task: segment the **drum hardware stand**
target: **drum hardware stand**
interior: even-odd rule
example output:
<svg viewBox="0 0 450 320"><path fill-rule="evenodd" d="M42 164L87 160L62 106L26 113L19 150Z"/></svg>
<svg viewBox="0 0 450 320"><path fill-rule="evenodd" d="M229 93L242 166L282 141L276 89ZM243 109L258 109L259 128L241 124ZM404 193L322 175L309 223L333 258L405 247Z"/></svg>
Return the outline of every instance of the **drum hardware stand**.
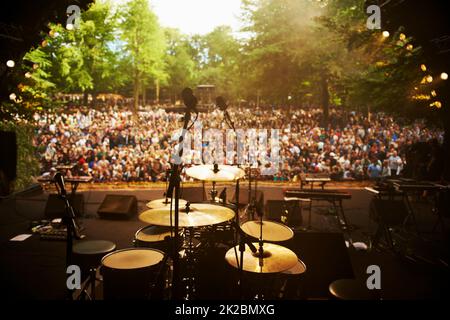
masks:
<svg viewBox="0 0 450 320"><path fill-rule="evenodd" d="M183 280L185 283L186 294L183 300L190 300L195 297L196 290L195 285L196 279L195 272L195 265L197 261L194 255L194 246L193 242L194 234L194 228L189 226L189 236L185 253L186 261L186 271L187 275Z"/></svg>
<svg viewBox="0 0 450 320"><path fill-rule="evenodd" d="M240 256L239 260L236 252L236 261L238 266L239 272L239 288L241 300L244 296L243 295L243 281L244 259L245 245L247 244L252 252L255 254L259 251L257 249L249 239L238 223L235 221L230 224L235 228L237 234L239 235L239 248Z"/></svg>
<svg viewBox="0 0 450 320"><path fill-rule="evenodd" d="M247 217L248 220L253 220L254 218L255 213L257 210L257 205L256 201L257 195L257 189L258 185L256 176L254 179L254 185L255 183L254 192L252 196L252 169L250 165L248 169L249 171L249 175L248 173L249 178L248 193L248 204L245 210Z"/></svg>
<svg viewBox="0 0 450 320"><path fill-rule="evenodd" d="M210 192L211 198L213 203L215 201L216 196L217 198L218 192L216 188L216 181L213 181L212 184L212 190ZM213 173L214 172L216 174L220 171L217 163L214 163Z"/></svg>
<svg viewBox="0 0 450 320"><path fill-rule="evenodd" d="M263 230L263 214L260 210L256 210L258 217L259 217L260 229L259 246L257 254L259 257L259 265L261 269L261 271L264 265L264 249ZM255 299L260 300L264 300L264 294L260 292L255 297Z"/></svg>
<svg viewBox="0 0 450 320"><path fill-rule="evenodd" d="M159 283L164 283L164 275L165 267L170 257L172 252L178 250L177 245L174 241L173 243L172 237L168 236L166 236L164 240L167 244L168 252L164 252L164 255L160 268L156 274L156 275L151 295L153 297L157 294L158 286ZM175 245L175 248L171 247ZM163 284L163 288L164 290L164 286Z"/></svg>
<svg viewBox="0 0 450 320"><path fill-rule="evenodd" d="M89 271L89 276L85 283L77 300L84 300L86 296L89 300L94 301L96 300L95 293L95 284L97 280L101 282L101 279L97 278L96 273L97 273L97 269L92 267ZM91 285L91 295L89 295L88 290L89 285L90 287Z"/></svg>

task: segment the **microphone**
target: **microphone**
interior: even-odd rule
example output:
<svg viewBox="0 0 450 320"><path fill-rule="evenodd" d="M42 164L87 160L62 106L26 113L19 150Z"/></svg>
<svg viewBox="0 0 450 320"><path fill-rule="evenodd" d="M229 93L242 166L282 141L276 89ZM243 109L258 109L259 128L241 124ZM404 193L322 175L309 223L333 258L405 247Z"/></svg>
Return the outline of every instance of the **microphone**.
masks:
<svg viewBox="0 0 450 320"><path fill-rule="evenodd" d="M61 196L66 196L67 194L65 187L65 184L63 175L59 172L57 172L54 176L54 182L58 185L60 190Z"/></svg>
<svg viewBox="0 0 450 320"><path fill-rule="evenodd" d="M187 109L192 112L192 111L197 112L196 107L198 102L197 98L193 95L193 93L192 89L187 87L183 89L181 95L184 103Z"/></svg>
<svg viewBox="0 0 450 320"><path fill-rule="evenodd" d="M234 123L233 123L227 110L228 106L224 98L225 97L219 96L216 99L216 105L220 110L224 112L225 120L230 127L235 131Z"/></svg>

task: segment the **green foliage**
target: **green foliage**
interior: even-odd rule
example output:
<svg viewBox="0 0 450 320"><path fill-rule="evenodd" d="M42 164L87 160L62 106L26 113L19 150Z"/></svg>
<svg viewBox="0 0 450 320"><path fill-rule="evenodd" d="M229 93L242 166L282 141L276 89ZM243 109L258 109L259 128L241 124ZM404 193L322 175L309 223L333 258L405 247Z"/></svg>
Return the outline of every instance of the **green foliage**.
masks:
<svg viewBox="0 0 450 320"><path fill-rule="evenodd" d="M117 16L112 12L111 5L107 2L98 1L91 5L89 9L82 13L79 27L69 31L61 25L50 24L51 31L45 40L48 45L31 50L24 59L38 65L37 71L33 71L33 79L42 86L47 85L48 89L54 89L53 92L80 93L90 92L95 93L113 90L122 84L121 77L117 77L115 71L119 62L117 53L113 50L111 45L116 38Z"/></svg>
<svg viewBox="0 0 450 320"><path fill-rule="evenodd" d="M34 128L31 124L24 122L18 123L11 121L0 121L0 131L16 132L18 152L17 153L17 176L13 186L12 191L20 191L27 187L32 183L32 179L39 174L39 164L37 159L34 155L35 151L32 141L34 134Z"/></svg>
<svg viewBox="0 0 450 320"><path fill-rule="evenodd" d="M195 85L196 68L197 64L192 54L193 50L191 47L190 42L188 37L183 35L176 29L167 28L165 31L165 36L167 43L166 58L165 56L166 64L166 69L168 77L168 81L166 86L170 92L170 96L173 101L175 101L177 96L182 90L185 87Z"/></svg>
<svg viewBox="0 0 450 320"><path fill-rule="evenodd" d="M163 58L166 50L166 44L163 30L159 25L156 15L150 9L147 0L133 0L125 4L120 11L122 12L121 19L121 38L124 42L124 48L128 54L127 61L131 70L135 103L134 107L137 109L140 87L147 85L152 81L163 82L167 80L167 75L165 71L165 62Z"/></svg>

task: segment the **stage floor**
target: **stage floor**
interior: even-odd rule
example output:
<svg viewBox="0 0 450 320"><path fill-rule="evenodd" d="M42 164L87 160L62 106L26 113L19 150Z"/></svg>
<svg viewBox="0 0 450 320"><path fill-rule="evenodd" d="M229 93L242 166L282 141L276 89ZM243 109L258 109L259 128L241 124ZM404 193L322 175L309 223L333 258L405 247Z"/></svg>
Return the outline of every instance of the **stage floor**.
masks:
<svg viewBox="0 0 450 320"><path fill-rule="evenodd" d="M43 218L48 194L40 191L1 201L0 206L0 263L1 269L0 280L3 295L8 299L63 299L65 295L65 242L60 242L39 240L36 235L22 242L14 242L9 240L18 234L29 233L30 221ZM414 261L397 255L388 250L374 250L366 252L349 249L348 254L355 277L363 280L368 278L366 270L369 265L379 265L382 273L382 286L381 295L383 299L423 299L449 297L449 269L444 266L448 261L449 236L429 232L435 220L427 204L419 202L418 222L426 240L415 240L413 245L416 259ZM82 190L85 202L83 225L88 239L101 239L113 241L118 249L131 247L135 232L145 225L135 217L126 221L103 220L97 217L96 212L106 194L131 194L137 196L139 207L138 212L145 210L145 203L149 200L162 197L163 188L142 189L134 190L128 189L90 190ZM365 190L358 188L348 189L353 199L344 201L344 206L347 217L354 230L351 235L354 241L368 242L369 237L375 230L376 225L369 218L369 207L372 196ZM327 205L314 208L312 215L312 233L322 234L327 233L331 234L341 232ZM262 185L260 189L264 194L264 201L283 199L283 191L286 185ZM227 188L228 199L232 198L232 190ZM324 296L306 297L309 298L327 298ZM321 268L333 268L325 265ZM301 232L295 237L302 237Z"/></svg>

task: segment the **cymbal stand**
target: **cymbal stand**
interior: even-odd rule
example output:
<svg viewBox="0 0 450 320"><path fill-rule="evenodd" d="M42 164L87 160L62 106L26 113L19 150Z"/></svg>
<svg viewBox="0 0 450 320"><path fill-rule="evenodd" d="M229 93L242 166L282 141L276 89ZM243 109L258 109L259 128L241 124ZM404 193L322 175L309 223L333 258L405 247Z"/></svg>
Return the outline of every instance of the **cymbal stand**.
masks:
<svg viewBox="0 0 450 320"><path fill-rule="evenodd" d="M251 165L248 169L249 171L248 175L249 179L248 192L248 203L246 208L245 211L247 215L247 219L249 220L253 220L254 218L255 213L257 210L257 199L256 201L257 195L257 189L258 185L256 176L254 179L254 191L252 196L252 170Z"/></svg>
<svg viewBox="0 0 450 320"><path fill-rule="evenodd" d="M245 244L247 244L253 252L256 252L256 249L251 241L248 240L246 234L242 230L240 226L239 206L240 202L239 200L240 196L240 179L237 179L236 182L235 195L236 193L235 221L231 223L235 230L235 240L234 238L235 244L239 238L239 245L240 259L238 259L237 253L235 248L235 255L239 271L239 284L240 298L243 299L243 272L244 260ZM231 118L227 110L227 106L224 102L224 105L222 109L224 113L224 117L227 124L234 132L236 136L236 129L234 123ZM239 163L237 167L240 167ZM236 248L236 246L233 247Z"/></svg>
<svg viewBox="0 0 450 320"><path fill-rule="evenodd" d="M212 181L212 190L210 192L212 202L215 202L215 200L218 194L218 192L216 188L216 181ZM220 171L218 167L218 164L215 163L214 165L213 172L216 174Z"/></svg>
<svg viewBox="0 0 450 320"><path fill-rule="evenodd" d="M241 300L244 297L243 292L243 277L244 263L244 259L245 245L247 244L253 253L253 254L257 254L257 248L253 244L248 238L248 237L244 232L236 221L232 221L231 225L234 228L239 239L239 249L240 255L239 260L235 249L235 255L239 273L238 279L239 283L239 288Z"/></svg>
<svg viewBox="0 0 450 320"><path fill-rule="evenodd" d="M263 230L263 214L260 210L256 210L257 214L259 218L260 228L259 245L258 252L259 262L259 266L262 271L264 264L264 249ZM256 295L255 299L259 300L263 300L264 299L264 295L261 291Z"/></svg>

